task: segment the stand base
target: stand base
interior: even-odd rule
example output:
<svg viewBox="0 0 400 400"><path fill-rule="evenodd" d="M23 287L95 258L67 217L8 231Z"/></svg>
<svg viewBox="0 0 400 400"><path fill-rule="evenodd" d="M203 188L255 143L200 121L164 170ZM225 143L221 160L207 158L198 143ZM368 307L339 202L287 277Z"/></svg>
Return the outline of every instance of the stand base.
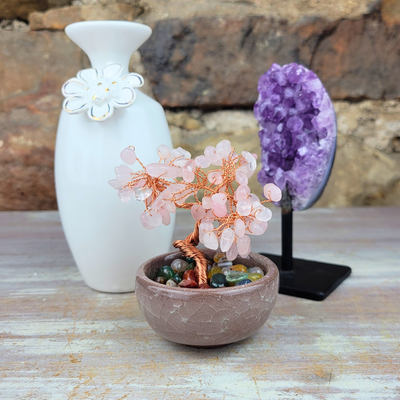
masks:
<svg viewBox="0 0 400 400"><path fill-rule="evenodd" d="M300 259L293 259L293 271L281 271L281 256L263 253L260 254L269 258L276 264L280 272L280 282L279 293L312 300L321 301L328 297L351 273L351 268L344 266Z"/></svg>

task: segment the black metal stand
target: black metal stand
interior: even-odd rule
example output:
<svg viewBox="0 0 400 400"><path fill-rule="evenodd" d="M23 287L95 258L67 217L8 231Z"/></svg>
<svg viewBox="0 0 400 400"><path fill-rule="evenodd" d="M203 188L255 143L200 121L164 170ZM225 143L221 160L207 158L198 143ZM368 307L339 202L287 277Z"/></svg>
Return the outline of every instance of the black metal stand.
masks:
<svg viewBox="0 0 400 400"><path fill-rule="evenodd" d="M282 204L282 256L263 253L261 254L271 259L277 266L280 272L280 282L279 293L313 300L322 301L338 287L351 273L351 268L344 266L300 259L293 259L293 214L291 206L291 198L287 191L283 191Z"/></svg>

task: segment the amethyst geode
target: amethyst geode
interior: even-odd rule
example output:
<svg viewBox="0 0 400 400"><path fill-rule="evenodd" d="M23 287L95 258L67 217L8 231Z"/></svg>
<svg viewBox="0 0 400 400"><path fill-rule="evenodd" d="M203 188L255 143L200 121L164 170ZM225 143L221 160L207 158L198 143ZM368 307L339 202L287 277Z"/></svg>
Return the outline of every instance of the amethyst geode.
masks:
<svg viewBox="0 0 400 400"><path fill-rule="evenodd" d="M320 197L329 177L333 162L336 146L336 118L332 103L328 94L316 74L303 66L293 63L282 67L274 63L269 71L260 77L258 86L259 96L254 108L254 112L261 128L259 135L262 152L262 168L258 175L258 179L261 184L274 183L283 190L286 188L292 199L292 210L302 210L311 206Z"/></svg>

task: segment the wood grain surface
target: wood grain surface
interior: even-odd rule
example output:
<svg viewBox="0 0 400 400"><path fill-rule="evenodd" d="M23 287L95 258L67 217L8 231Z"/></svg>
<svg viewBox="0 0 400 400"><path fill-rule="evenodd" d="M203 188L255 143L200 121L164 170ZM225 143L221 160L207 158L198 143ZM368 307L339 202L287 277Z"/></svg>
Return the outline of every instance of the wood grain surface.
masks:
<svg viewBox="0 0 400 400"><path fill-rule="evenodd" d="M273 399L377 399L400 399L400 208L352 208L348 209L316 209L295 214L295 256L352 266L352 276L322 303L280 295L270 318L265 326L254 336L242 342L215 349L197 349L167 342L154 333L141 315L134 294L108 294L96 292L85 286L75 265L65 240L57 212L0 212L0 399L97 399ZM255 238L253 250L279 253L280 227L279 211L275 211L267 234ZM175 238L183 238L188 234L191 224L190 216L183 212L178 214Z"/></svg>

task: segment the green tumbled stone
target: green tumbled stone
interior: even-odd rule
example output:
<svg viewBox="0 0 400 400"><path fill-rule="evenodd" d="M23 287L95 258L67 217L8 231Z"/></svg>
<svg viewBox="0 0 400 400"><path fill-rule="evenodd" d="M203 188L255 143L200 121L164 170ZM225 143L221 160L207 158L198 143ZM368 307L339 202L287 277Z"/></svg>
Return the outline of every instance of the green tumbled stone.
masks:
<svg viewBox="0 0 400 400"><path fill-rule="evenodd" d="M156 275L158 277L162 277L167 281L175 276L175 273L173 269L169 266L163 266L157 270Z"/></svg>
<svg viewBox="0 0 400 400"><path fill-rule="evenodd" d="M238 282L242 280L247 278L249 274L245 272L240 271L236 271L230 270L226 275L226 279L228 283L228 286L233 286Z"/></svg>
<svg viewBox="0 0 400 400"><path fill-rule="evenodd" d="M173 280L177 282L178 284L182 281L183 273L184 272L180 272L176 274L175 274L173 278Z"/></svg>
<svg viewBox="0 0 400 400"><path fill-rule="evenodd" d="M221 288L227 286L227 283L225 275L221 273L217 273L213 274L210 280L210 284L211 288Z"/></svg>
<svg viewBox="0 0 400 400"><path fill-rule="evenodd" d="M191 258L185 258L185 261L190 265L186 268L188 269L192 269L192 271L195 267L195 260Z"/></svg>

